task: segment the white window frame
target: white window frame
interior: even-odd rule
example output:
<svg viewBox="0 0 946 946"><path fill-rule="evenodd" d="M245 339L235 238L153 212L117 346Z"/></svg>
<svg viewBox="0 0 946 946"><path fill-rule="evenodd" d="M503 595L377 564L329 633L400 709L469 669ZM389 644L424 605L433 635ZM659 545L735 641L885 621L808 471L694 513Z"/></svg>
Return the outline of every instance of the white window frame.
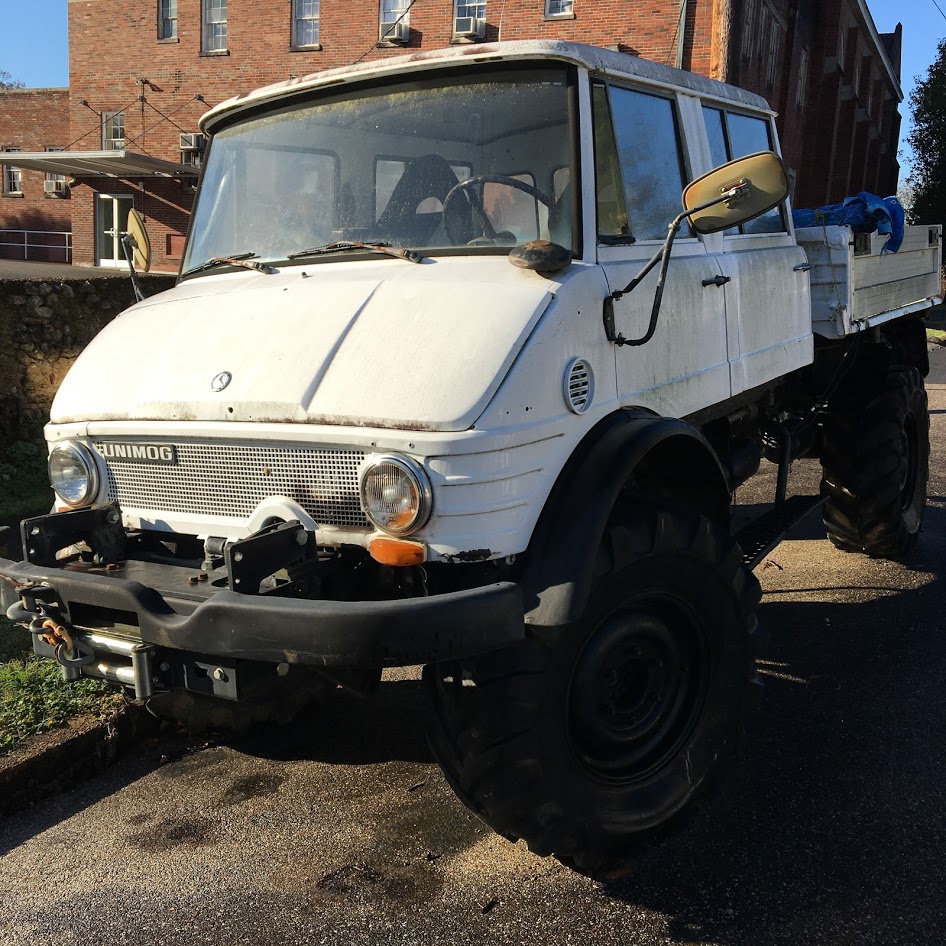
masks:
<svg viewBox="0 0 946 946"><path fill-rule="evenodd" d="M291 42L292 48L309 48L318 47L320 43L320 0L292 0L292 33ZM305 32L309 32L308 37Z"/></svg>
<svg viewBox="0 0 946 946"><path fill-rule="evenodd" d="M379 0L379 41L385 43L402 44L405 40L398 38L397 33L393 32L396 28L405 31L409 30L411 0Z"/></svg>
<svg viewBox="0 0 946 946"><path fill-rule="evenodd" d="M177 0L158 0L158 20L157 35L159 40L177 39Z"/></svg>
<svg viewBox="0 0 946 946"><path fill-rule="evenodd" d="M20 168L4 165L3 168L3 195L18 195L22 194L22 172ZM17 147L7 147L3 149L5 153L20 153L22 149Z"/></svg>
<svg viewBox="0 0 946 946"><path fill-rule="evenodd" d="M228 19L227 0L201 0L202 13L201 18L202 25L201 36L201 49L203 53L215 53L226 52L228 48Z"/></svg>
<svg viewBox="0 0 946 946"><path fill-rule="evenodd" d="M753 34L753 27L755 23L755 16L758 0L744 0L744 13L743 30L741 54L744 60L750 63L752 58Z"/></svg>
<svg viewBox="0 0 946 946"><path fill-rule="evenodd" d="M768 87L773 87L777 76L779 51L780 51L780 25L775 17L772 17L770 22L768 44L768 60L766 66L766 83Z"/></svg>
<svg viewBox="0 0 946 946"><path fill-rule="evenodd" d="M45 176L45 181L65 182L68 178L63 174L47 172ZM62 152L66 149L62 146L46 146L44 150L48 153ZM63 186L60 190L64 190Z"/></svg>
<svg viewBox="0 0 946 946"><path fill-rule="evenodd" d="M796 109L800 111L804 108L808 77L809 61L809 53L807 49L802 47L799 57L798 77L796 90L795 103Z"/></svg>
<svg viewBox="0 0 946 946"><path fill-rule="evenodd" d="M545 16L549 18L558 17L570 17L574 16L574 0L546 0L545 7Z"/></svg>
<svg viewBox="0 0 946 946"><path fill-rule="evenodd" d="M114 150L124 150L125 144L125 113L120 111L114 112L102 112L102 149L107 151ZM121 129L121 136L114 133L119 124Z"/></svg>
<svg viewBox="0 0 946 946"><path fill-rule="evenodd" d="M757 57L760 63L764 61L768 43L767 33L772 20L772 16L766 0L761 0L760 4L759 25L759 29L756 35L757 45Z"/></svg>
<svg viewBox="0 0 946 946"><path fill-rule="evenodd" d="M487 0L455 0L454 9L454 35L460 34L459 23L461 19L471 18L476 22L482 23L485 28L487 4ZM480 30L475 35L482 36L484 31Z"/></svg>

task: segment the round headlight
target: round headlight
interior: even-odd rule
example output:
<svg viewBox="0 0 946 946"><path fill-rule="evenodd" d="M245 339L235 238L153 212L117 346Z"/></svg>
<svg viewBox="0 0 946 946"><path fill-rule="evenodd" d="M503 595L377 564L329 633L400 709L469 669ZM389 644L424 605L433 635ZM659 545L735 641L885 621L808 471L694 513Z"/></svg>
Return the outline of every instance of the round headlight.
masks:
<svg viewBox="0 0 946 946"><path fill-rule="evenodd" d="M68 505L77 507L90 503L97 493L98 487L97 466L89 450L77 442L65 441L53 447L48 460L48 468L50 483L57 495Z"/></svg>
<svg viewBox="0 0 946 946"><path fill-rule="evenodd" d="M362 473L360 491L363 508L370 521L378 528L392 535L401 536L409 534L422 527L429 517L432 504L432 491L426 473L416 462L404 456L387 455L377 458Z"/></svg>

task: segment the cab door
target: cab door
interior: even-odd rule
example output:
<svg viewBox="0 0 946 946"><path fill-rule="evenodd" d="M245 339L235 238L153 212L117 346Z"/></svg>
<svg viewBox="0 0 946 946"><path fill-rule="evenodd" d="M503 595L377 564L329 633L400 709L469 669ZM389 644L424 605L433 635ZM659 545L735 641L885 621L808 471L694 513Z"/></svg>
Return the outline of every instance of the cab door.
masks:
<svg viewBox="0 0 946 946"><path fill-rule="evenodd" d="M752 389L813 361L813 337L810 312L810 291L807 256L789 231L790 212L786 202L739 227L724 232L717 260L727 282L724 289L732 389L733 395ZM763 116L746 114L733 109L702 106L712 165L718 166L745 155L776 149L775 136L769 120Z"/></svg>
<svg viewBox="0 0 946 946"><path fill-rule="evenodd" d="M596 82L592 88L596 175L598 258L612 292L622 290L661 246L671 221L681 211L681 193L689 177L675 99L617 85ZM724 283L717 257L709 253L685 223L675 241L666 277L663 299L655 335L642 347L614 346L619 398L624 405L641 404L669 416L683 416L730 397L730 387ZM643 337L649 325L658 273L656 267L634 291L613 302L616 332L630 339Z"/></svg>

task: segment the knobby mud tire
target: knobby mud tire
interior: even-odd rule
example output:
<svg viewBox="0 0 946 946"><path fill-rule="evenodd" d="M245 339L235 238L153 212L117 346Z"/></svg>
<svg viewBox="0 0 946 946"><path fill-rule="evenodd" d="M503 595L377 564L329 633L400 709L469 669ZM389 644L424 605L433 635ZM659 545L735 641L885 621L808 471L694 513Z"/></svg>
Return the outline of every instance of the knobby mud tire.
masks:
<svg viewBox="0 0 946 946"><path fill-rule="evenodd" d="M827 414L822 449L822 494L827 497L823 517L829 539L841 550L867 553L871 557L898 558L909 552L919 538L926 501L929 466L929 425L928 402L921 375L915 367L892 366L880 391L864 406L851 401Z"/></svg>
<svg viewBox="0 0 946 946"><path fill-rule="evenodd" d="M602 877L620 872L628 857L681 822L726 766L737 747L755 673L753 643L759 583L744 566L738 545L704 518L682 509L635 504L609 529L598 555L595 584L580 621L564 627L528 627L524 642L474 660L426 667L424 676L432 707L428 738L450 784L463 802L493 829L511 840L524 838L535 853L556 856L586 874Z"/></svg>

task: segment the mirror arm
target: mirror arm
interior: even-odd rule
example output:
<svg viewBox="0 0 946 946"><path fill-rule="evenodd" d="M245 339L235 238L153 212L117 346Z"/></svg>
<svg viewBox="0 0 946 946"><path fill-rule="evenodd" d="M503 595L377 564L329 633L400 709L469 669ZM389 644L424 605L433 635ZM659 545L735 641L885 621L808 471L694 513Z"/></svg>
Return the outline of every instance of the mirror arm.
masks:
<svg viewBox="0 0 946 946"><path fill-rule="evenodd" d="M605 301L603 318L607 340L619 346L640 346L646 344L653 336L656 329L662 298L666 275L673 243L683 221L693 214L728 200L741 196L748 189L748 183L740 181L717 197L678 214L669 225L667 237L659 250L627 285L624 289L613 292ZM613 303L634 290L659 262L660 266L649 325L644 335L636 339L629 339L621 334L616 333L615 327Z"/></svg>
<svg viewBox="0 0 946 946"><path fill-rule="evenodd" d="M133 239L130 235L126 233L120 239L127 262L129 266L130 276L136 300L139 302L143 301L145 297L142 292L138 281L133 259L133 246L135 246Z"/></svg>

